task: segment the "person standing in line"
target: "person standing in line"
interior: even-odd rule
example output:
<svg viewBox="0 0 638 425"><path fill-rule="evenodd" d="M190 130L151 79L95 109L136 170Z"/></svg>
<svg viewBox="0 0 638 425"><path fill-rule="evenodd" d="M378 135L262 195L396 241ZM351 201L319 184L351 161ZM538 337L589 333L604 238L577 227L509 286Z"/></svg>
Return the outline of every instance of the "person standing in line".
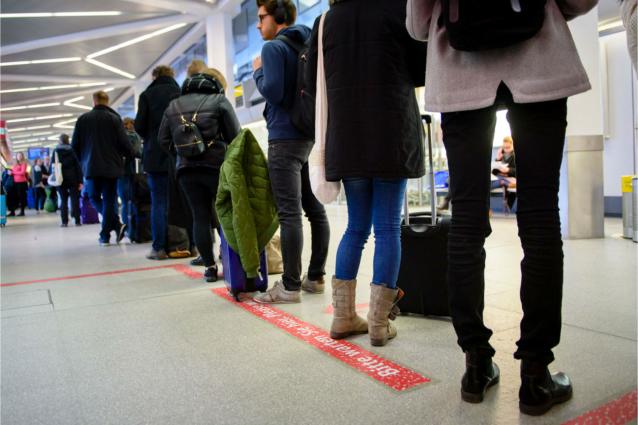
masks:
<svg viewBox="0 0 638 425"><path fill-rule="evenodd" d="M127 232L129 239L133 240L135 233L135 225L134 221L129 221L129 217L134 213L133 209L135 208L132 202L132 197L133 177L136 173L135 164L135 158L130 158L124 157L124 174L118 178L117 185L117 192L121 202L121 210L120 214L122 223L127 226ZM135 132L133 119L127 117L123 119L123 124L129 141L138 158L142 156L142 142L140 136Z"/></svg>
<svg viewBox="0 0 638 425"><path fill-rule="evenodd" d="M523 414L542 415L554 405L572 398L572 384L565 373L550 374L548 366L554 359L553 349L560 342L563 277L563 255L558 204L558 189L567 122L567 97L590 90L588 78L580 59L566 21L586 13L597 5L597 0L548 0L543 3L543 18L538 32L510 46L473 51L456 50L450 44L443 13L447 3L440 0L408 0L406 25L411 35L418 40L428 40L425 103L426 110L442 112L443 141L447 154L450 173L450 193L453 205L448 247L449 304L459 345L465 354L466 371L461 381L461 395L464 402L481 403L488 388L498 383L500 375L498 366L492 361L495 351L489 341L492 333L483 321L484 299L485 239L491 232L488 216L489 204L491 156L497 109L505 109L516 145L517 194L518 198L517 222L524 255L521 265L521 297L523 313L515 358L521 360L519 399L519 408ZM452 16L459 10L450 10Z"/></svg>
<svg viewBox="0 0 638 425"><path fill-rule="evenodd" d="M268 132L268 170L281 228L281 242L284 270L281 281L277 281L271 289L255 297L255 301L262 303L297 303L301 302L300 289L310 293L323 293L325 268L330 236L330 228L324 208L311 191L307 161L314 141L302 135L291 123L290 110L295 93L297 77L297 52L279 37L283 36L294 43L304 44L310 36L310 29L302 25L294 25L297 11L293 0L257 0L258 12L257 28L266 42L259 57L253 61L254 77L259 91L266 100L265 113ZM302 220L302 208L311 223L312 253L307 275L302 278L302 253L304 242Z"/></svg>
<svg viewBox="0 0 638 425"><path fill-rule="evenodd" d="M68 227L68 212L69 198L71 201L71 216L74 218L75 226L81 226L81 217L79 201L80 193L83 187L83 178L81 166L79 161L69 142L69 136L66 134L60 134L59 143L55 148L54 153L57 157L61 165L63 178L62 185L57 188L61 199L60 213L61 223L61 227Z"/></svg>
<svg viewBox="0 0 638 425"><path fill-rule="evenodd" d="M191 77L187 78L182 87L182 96L172 101L165 111L159 134L160 146L176 155L177 180L186 196L192 213L194 238L205 269L203 278L208 282L216 282L218 270L213 253L213 237L211 224L215 219L214 205L218 188L220 168L223 162L228 144L232 142L240 131L239 123L232 106L224 94L227 84L223 75L219 70L207 68ZM181 119L193 117L196 112L198 117L196 124L206 145L205 151L199 155L191 156L184 155L175 145L174 135L180 131Z"/></svg>
<svg viewBox="0 0 638 425"><path fill-rule="evenodd" d="M153 242L151 250L146 258L154 260L163 260L169 258L167 252L167 238L168 228L167 219L169 159L167 153L163 151L158 142L158 133L164 112L171 101L179 96L180 88L174 78L174 71L170 66L160 65L152 71L153 81L139 97L138 110L135 120L135 130L144 140L143 165L148 177L148 181L151 193L151 225Z"/></svg>
<svg viewBox="0 0 638 425"><path fill-rule="evenodd" d="M325 168L327 181L343 181L348 209L348 225L337 250L335 275L332 280L334 316L331 328L331 338L340 338L359 333L369 333L371 345L382 346L397 335L396 329L389 321L395 317L395 305L403 294L397 286L401 255L400 227L402 207L408 178L422 177L425 173L423 127L414 88L423 85L425 65L426 45L411 39L405 28L406 1L366 0L333 0L325 17L323 41L324 66L327 85L329 118L327 127ZM370 286L370 306L367 323L355 313L355 300L357 277L363 249L373 226L375 235L375 248L372 280ZM310 46L306 84L312 93L316 82L319 17L314 26ZM351 22L356 18L358 24L353 29Z"/></svg>
<svg viewBox="0 0 638 425"><path fill-rule="evenodd" d="M44 169L43 162L41 158L36 158L32 167L31 180L31 185L34 192L35 204L35 209L37 214L39 211L44 209L44 205L46 198L46 193L44 189L43 174Z"/></svg>
<svg viewBox="0 0 638 425"><path fill-rule="evenodd" d="M124 174L124 169L123 157L135 157L136 153L130 143L125 131L119 114L109 107L109 98L107 92L99 91L93 94L94 109L80 116L75 125L72 140L72 147L82 166L82 173L86 181L86 188L92 203L102 216L101 230L99 237L100 246L108 246L110 242L110 232L115 231L117 244L121 241L124 236L127 226L119 221L117 202L117 179Z"/></svg>
<svg viewBox="0 0 638 425"><path fill-rule="evenodd" d="M27 194L29 177L28 170L28 165L23 152L18 152L16 155L16 160L9 172L13 177L14 184L15 202L12 203L10 212L7 216L16 216L15 210L20 208L19 216L25 216L25 209L27 206Z"/></svg>
<svg viewBox="0 0 638 425"><path fill-rule="evenodd" d="M45 194L48 187L49 191L49 196L54 206L54 211L57 211L58 205L57 188L48 184L48 179L51 174L53 170L52 168L51 159L49 156L45 156L43 162L43 180L45 188Z"/></svg>

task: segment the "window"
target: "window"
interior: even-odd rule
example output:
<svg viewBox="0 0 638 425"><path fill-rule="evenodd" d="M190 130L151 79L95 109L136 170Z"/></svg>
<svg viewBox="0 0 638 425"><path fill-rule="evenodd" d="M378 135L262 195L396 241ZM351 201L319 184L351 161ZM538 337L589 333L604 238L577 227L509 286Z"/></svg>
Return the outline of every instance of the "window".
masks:
<svg viewBox="0 0 638 425"><path fill-rule="evenodd" d="M320 3L320 0L298 0L298 12L299 14L303 13L309 9Z"/></svg>
<svg viewBox="0 0 638 425"><path fill-rule="evenodd" d="M247 8L242 8L241 12L234 18L232 22L233 32L233 37L235 52L240 52L249 46L248 31Z"/></svg>

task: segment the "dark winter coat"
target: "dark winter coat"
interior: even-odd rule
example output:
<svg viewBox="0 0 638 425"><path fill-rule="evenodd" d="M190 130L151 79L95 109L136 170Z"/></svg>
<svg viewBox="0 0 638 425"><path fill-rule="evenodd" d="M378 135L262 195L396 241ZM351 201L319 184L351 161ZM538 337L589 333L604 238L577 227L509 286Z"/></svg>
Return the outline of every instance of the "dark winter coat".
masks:
<svg viewBox="0 0 638 425"><path fill-rule="evenodd" d="M275 39L264 44L261 54L262 67L256 70L253 76L259 91L267 101L264 112L267 124L268 140L302 140L307 139L291 123L289 111L296 88L297 74L297 53L282 40ZM284 35L294 42L304 44L310 36L310 29L302 25L296 25L282 29L277 35Z"/></svg>
<svg viewBox="0 0 638 425"><path fill-rule="evenodd" d="M150 173L168 173L168 156L161 148L158 141L158 134L163 115L169 103L180 95L180 89L178 84L172 77L162 76L156 78L140 96L138 104L138 111L135 120L135 130L144 140L144 146L143 161L144 171Z"/></svg>
<svg viewBox="0 0 638 425"><path fill-rule="evenodd" d="M83 175L87 178L101 177L116 178L123 175L123 157L134 157L135 153L132 148L120 117L117 113L109 107L104 105L97 105L92 110L79 117L76 123L71 145L81 163Z"/></svg>
<svg viewBox="0 0 638 425"><path fill-rule="evenodd" d="M62 166L63 184L78 185L83 181L82 170L78 159L70 144L58 144L53 152L58 158Z"/></svg>
<svg viewBox="0 0 638 425"><path fill-rule="evenodd" d="M414 89L424 83L426 44L411 39L405 27L406 0L348 0L335 3L325 17L323 44L329 114L326 144L326 177L333 182L347 177L414 178L424 175L424 158L423 151L424 133ZM319 17L316 19L312 34L306 84L313 89L316 83L317 43Z"/></svg>
<svg viewBox="0 0 638 425"><path fill-rule="evenodd" d="M218 170L224 160L227 147L237 135L240 129L239 123L231 104L220 89L220 85L213 77L203 74L198 74L186 80L182 89L183 95L172 101L165 111L159 134L159 143L164 150L176 154L176 163L177 173L186 168L204 167ZM180 116L184 116L185 120L191 120L200 103L202 105L199 110L196 121L197 126L206 142L215 141L203 154L188 158L177 155L174 148L173 139L173 133L180 130Z"/></svg>

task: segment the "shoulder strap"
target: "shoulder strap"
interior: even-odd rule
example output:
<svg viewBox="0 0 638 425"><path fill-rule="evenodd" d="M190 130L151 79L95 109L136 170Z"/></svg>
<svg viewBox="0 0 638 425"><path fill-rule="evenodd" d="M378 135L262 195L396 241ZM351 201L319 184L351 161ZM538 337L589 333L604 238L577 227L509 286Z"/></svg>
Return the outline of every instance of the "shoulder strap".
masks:
<svg viewBox="0 0 638 425"><path fill-rule="evenodd" d="M290 47L298 54L299 54L304 47L304 45L300 43L294 41L285 35L281 34L274 39L278 40L282 41Z"/></svg>
<svg viewBox="0 0 638 425"><path fill-rule="evenodd" d="M191 119L191 122L195 123L200 109L208 99L210 95L204 97L197 107ZM186 121L179 107L179 101L177 98L175 101L175 107L180 116L182 123L185 123Z"/></svg>

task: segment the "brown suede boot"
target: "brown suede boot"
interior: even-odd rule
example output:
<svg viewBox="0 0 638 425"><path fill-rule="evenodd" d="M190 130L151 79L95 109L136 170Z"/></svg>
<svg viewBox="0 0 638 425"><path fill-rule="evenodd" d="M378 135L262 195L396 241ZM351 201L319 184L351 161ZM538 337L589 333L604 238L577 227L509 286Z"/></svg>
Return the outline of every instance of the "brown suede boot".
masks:
<svg viewBox="0 0 638 425"><path fill-rule="evenodd" d="M367 322L356 314L355 306L356 286L356 280L342 280L332 277L332 287L334 314L330 332L331 339L341 339L351 335L360 334L368 333L368 326Z"/></svg>
<svg viewBox="0 0 638 425"><path fill-rule="evenodd" d="M388 340L396 337L397 333L396 328L388 320L394 320L399 312L399 310L396 304L403 295L403 291L398 288L392 289L385 286L375 284L371 284L370 307L368 314L368 330L372 346L383 346L387 344Z"/></svg>

